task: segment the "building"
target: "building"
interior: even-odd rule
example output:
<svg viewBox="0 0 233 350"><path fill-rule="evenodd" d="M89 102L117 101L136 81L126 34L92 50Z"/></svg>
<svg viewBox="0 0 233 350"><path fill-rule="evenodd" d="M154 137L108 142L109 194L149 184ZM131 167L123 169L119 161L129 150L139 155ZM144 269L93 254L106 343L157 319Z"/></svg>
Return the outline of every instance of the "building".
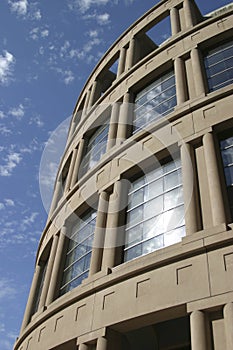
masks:
<svg viewBox="0 0 233 350"><path fill-rule="evenodd" d="M129 28L106 53L89 78L79 98L74 111L65 152L58 171L50 214L39 244L34 275L20 334L14 350L127 350L152 349L233 350L233 344L233 137L233 3L206 16L202 15L193 0L162 0ZM160 31L165 25L172 30L164 42L156 42L151 39L151 31Z"/></svg>

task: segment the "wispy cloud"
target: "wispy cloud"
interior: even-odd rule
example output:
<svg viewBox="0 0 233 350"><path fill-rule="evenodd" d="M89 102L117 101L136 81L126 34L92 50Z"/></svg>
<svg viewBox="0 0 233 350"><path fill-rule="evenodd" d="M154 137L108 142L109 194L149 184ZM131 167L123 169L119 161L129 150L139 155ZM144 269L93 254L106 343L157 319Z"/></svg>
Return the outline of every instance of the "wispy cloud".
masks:
<svg viewBox="0 0 233 350"><path fill-rule="evenodd" d="M6 278L0 278L0 300L4 299L5 300L12 298L15 296L17 291L15 287L13 287L12 282L12 281Z"/></svg>
<svg viewBox="0 0 233 350"><path fill-rule="evenodd" d="M108 13L104 13L104 14L97 15L96 18L98 24L101 25L105 25L109 23L110 23L110 15Z"/></svg>
<svg viewBox="0 0 233 350"><path fill-rule="evenodd" d="M98 14L97 11L92 12L94 13L88 13L83 15L82 19L88 21L96 21L98 25L103 26L111 23L110 18L109 12L108 14L107 12L100 14Z"/></svg>
<svg viewBox="0 0 233 350"><path fill-rule="evenodd" d="M78 9L81 13L85 13L87 11L93 6L102 6L107 4L111 1L109 0L70 0L69 4L69 8L72 10L74 9Z"/></svg>
<svg viewBox="0 0 233 350"><path fill-rule="evenodd" d="M74 73L71 70L67 69L69 70L64 70L60 68L54 68L55 71L61 76L62 80L65 84L66 85L68 85L72 83L75 79Z"/></svg>
<svg viewBox="0 0 233 350"><path fill-rule="evenodd" d="M32 117L29 122L29 124L34 124L39 128L43 127L44 126L44 122L41 120L40 116L34 116L36 117Z"/></svg>
<svg viewBox="0 0 233 350"><path fill-rule="evenodd" d="M14 107L9 110L8 114L17 118L18 119L22 119L22 117L23 117L25 113L25 109L23 105L24 104L19 104L19 106L18 107Z"/></svg>
<svg viewBox="0 0 233 350"><path fill-rule="evenodd" d="M10 7L11 12L20 18L34 20L41 20L42 17L40 9L38 7L38 2L30 2L29 4L28 0L16 0L18 1L12 0L8 0L8 3Z"/></svg>
<svg viewBox="0 0 233 350"><path fill-rule="evenodd" d="M12 79L12 77L16 60L15 59L13 55L9 52L5 50L3 53L3 55L0 55L0 84L5 85L7 85Z"/></svg>
<svg viewBox="0 0 233 350"><path fill-rule="evenodd" d="M22 159L22 155L21 157L20 153L15 152L11 152L3 159L4 163L3 165L0 165L0 176L4 177L8 177L12 175L13 171L21 161Z"/></svg>
<svg viewBox="0 0 233 350"><path fill-rule="evenodd" d="M8 136L8 135L12 134L12 132L7 126L0 124L0 134L4 136Z"/></svg>
<svg viewBox="0 0 233 350"><path fill-rule="evenodd" d="M14 201L11 199L7 199L9 198L3 200L5 201L1 202L0 203L0 210L2 210L6 208L7 207L14 207L15 205Z"/></svg>
<svg viewBox="0 0 233 350"><path fill-rule="evenodd" d="M25 16L27 14L28 8L28 1L26 0L20 0L16 1L8 0L8 5L9 3L12 12L15 13L16 13L17 16Z"/></svg>
<svg viewBox="0 0 233 350"><path fill-rule="evenodd" d="M48 37L49 35L49 29L45 28L41 27L43 28L36 27L34 28L30 31L29 36L32 40L37 40L41 38L43 39Z"/></svg>

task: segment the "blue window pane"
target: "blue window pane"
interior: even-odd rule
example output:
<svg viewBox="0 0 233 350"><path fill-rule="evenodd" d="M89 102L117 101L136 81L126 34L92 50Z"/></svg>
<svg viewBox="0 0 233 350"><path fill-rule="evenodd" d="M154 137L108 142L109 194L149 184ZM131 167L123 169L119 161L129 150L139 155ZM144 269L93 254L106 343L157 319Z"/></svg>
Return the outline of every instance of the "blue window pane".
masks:
<svg viewBox="0 0 233 350"><path fill-rule="evenodd" d="M233 83L233 41L217 46L219 47L209 51L205 58L205 64L208 82L210 91L214 91L228 85Z"/></svg>
<svg viewBox="0 0 233 350"><path fill-rule="evenodd" d="M61 295L72 289L82 282L82 281L88 274L90 263L92 247L94 235L95 226L96 218L96 212L93 210L84 215L81 217L77 217L77 221L74 225L72 232L76 232L71 239L69 245L67 253L60 292Z"/></svg>
<svg viewBox="0 0 233 350"><path fill-rule="evenodd" d="M137 130L143 127L169 113L173 110L176 104L176 95L175 82L174 71L168 73L154 82L137 94L135 101L135 110L134 129Z"/></svg>
<svg viewBox="0 0 233 350"><path fill-rule="evenodd" d="M184 232L184 216L183 195L181 177L180 160L178 159L160 165L155 169L144 175L139 179L132 183L131 189L129 193L129 200L134 204L139 203L139 206L128 206L127 215L127 221L125 239L124 261L127 261L161 248L167 245L171 242L176 243L182 239ZM165 239L165 234L170 232L170 236ZM180 231L177 229L183 227Z"/></svg>

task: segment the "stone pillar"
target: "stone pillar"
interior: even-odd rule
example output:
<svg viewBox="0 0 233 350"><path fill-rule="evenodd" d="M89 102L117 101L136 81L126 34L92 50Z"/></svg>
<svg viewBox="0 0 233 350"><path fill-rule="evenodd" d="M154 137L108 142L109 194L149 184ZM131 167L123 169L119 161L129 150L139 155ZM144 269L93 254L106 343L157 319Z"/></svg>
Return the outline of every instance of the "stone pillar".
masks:
<svg viewBox="0 0 233 350"><path fill-rule="evenodd" d="M88 350L88 345L83 343L84 344L80 344L78 347L78 350Z"/></svg>
<svg viewBox="0 0 233 350"><path fill-rule="evenodd" d="M95 102L96 96L97 93L99 88L99 84L98 80L95 80L92 86L92 87L89 100L88 104L88 108L91 108Z"/></svg>
<svg viewBox="0 0 233 350"><path fill-rule="evenodd" d="M107 147L107 151L108 151L114 146L116 142L117 133L118 121L120 108L120 104L121 103L117 102L112 105L112 108L110 121L108 138Z"/></svg>
<svg viewBox="0 0 233 350"><path fill-rule="evenodd" d="M101 337L97 339L97 343L96 350L107 350L107 344L108 346L107 341L107 339L105 337Z"/></svg>
<svg viewBox="0 0 233 350"><path fill-rule="evenodd" d="M126 55L126 51L127 51L125 47L122 47L120 51L119 61L117 73L117 78L125 71Z"/></svg>
<svg viewBox="0 0 233 350"><path fill-rule="evenodd" d="M59 179L56 181L55 188L52 201L50 209L49 216L50 217L56 208L56 207L61 196L61 192L62 184L61 179Z"/></svg>
<svg viewBox="0 0 233 350"><path fill-rule="evenodd" d="M73 168L71 181L70 186L72 189L78 180L79 172L82 159L83 155L83 153L85 145L85 140L84 138L79 141L79 142L77 150L76 158L74 162L74 166Z"/></svg>
<svg viewBox="0 0 233 350"><path fill-rule="evenodd" d="M233 303L229 303L225 305L223 310L224 316L225 333L226 339L227 350L232 350L233 348Z"/></svg>
<svg viewBox="0 0 233 350"><path fill-rule="evenodd" d="M50 253L44 281L40 298L38 309L39 310L45 306L50 283L51 276L55 258L57 249L58 241L58 235L55 235L53 238L52 245Z"/></svg>
<svg viewBox="0 0 233 350"><path fill-rule="evenodd" d="M108 206L108 202L109 196L107 192L104 191L100 193L99 200L97 215L96 222L96 229L95 229L93 245L90 264L89 276L90 276L101 270L102 255L103 253L104 239L106 223L107 214Z"/></svg>
<svg viewBox="0 0 233 350"><path fill-rule="evenodd" d="M188 28L193 26L194 24L192 15L191 4L190 0L184 0L183 5L184 12L185 18L186 27Z"/></svg>
<svg viewBox="0 0 233 350"><path fill-rule="evenodd" d="M214 225L218 225L226 222L225 210L224 205L223 197L221 188L221 184L218 169L213 136L212 133L206 133L203 137L203 144L205 159L206 164L207 178L209 185L210 204L211 206L213 222Z"/></svg>
<svg viewBox="0 0 233 350"><path fill-rule="evenodd" d="M180 25L179 10L175 7L173 7L172 9L171 7L170 14L171 27L172 35L174 35L181 31Z"/></svg>
<svg viewBox="0 0 233 350"><path fill-rule="evenodd" d="M127 180L122 180L117 181L114 185L114 190L109 199L109 206L108 213L104 246L102 265L102 270L106 271L106 269L114 267L116 264L116 257L117 251L119 251L124 243L124 237L125 233L124 220L125 211L127 206L128 192L128 184Z"/></svg>
<svg viewBox="0 0 233 350"><path fill-rule="evenodd" d="M34 304L34 300L35 298L38 285L41 271L41 266L39 265L37 265L35 269L35 270L32 282L31 287L29 294L28 301L26 307L22 324L20 333L22 333L30 321Z"/></svg>
<svg viewBox="0 0 233 350"><path fill-rule="evenodd" d="M193 311L190 317L191 342L191 346L192 350L206 350L206 343L207 345L206 338L206 331L205 318L205 314L201 311Z"/></svg>
<svg viewBox="0 0 233 350"><path fill-rule="evenodd" d="M136 40L137 39L133 38L130 40L129 47L127 55L127 70L131 69L133 67L134 63L135 50L136 44Z"/></svg>
<svg viewBox="0 0 233 350"><path fill-rule="evenodd" d="M185 220L186 234L189 235L195 232L197 232L198 228L198 219L196 202L195 195L195 167L193 159L194 157L193 150L191 144L183 143L180 148L181 154L182 173L183 189L184 202L185 214Z"/></svg>
<svg viewBox="0 0 233 350"><path fill-rule="evenodd" d="M132 127L132 111L131 96L130 92L127 92L124 96L123 100L123 104L121 106L119 117L118 125L117 136L116 144L119 145L125 140L126 140L129 135L129 131Z"/></svg>
<svg viewBox="0 0 233 350"><path fill-rule="evenodd" d="M91 90L90 89L88 90L87 91L84 104L83 108L83 112L85 113L89 105L90 96L91 94ZM83 113L82 114L83 116Z"/></svg>
<svg viewBox="0 0 233 350"><path fill-rule="evenodd" d="M75 148L73 151L71 160L68 172L66 183L64 191L65 192L69 191L71 187L71 183L73 175L74 168L75 166L78 153L78 148Z"/></svg>
<svg viewBox="0 0 233 350"><path fill-rule="evenodd" d="M187 97L187 85L186 78L185 67L183 59L179 57L177 57L174 62L174 66L176 85L177 105L179 105L186 101Z"/></svg>
<svg viewBox="0 0 233 350"><path fill-rule="evenodd" d="M46 301L46 306L50 305L53 301L56 296L56 292L58 283L60 269L61 265L62 257L64 253L64 249L67 232L67 230L66 226L63 226L59 235L59 237L56 254L55 257L49 285Z"/></svg>
<svg viewBox="0 0 233 350"><path fill-rule="evenodd" d="M194 84L195 86L196 96L206 95L205 94L205 90L204 79L202 70L201 66L200 55L198 48L193 48L191 51L191 59L193 71Z"/></svg>
<svg viewBox="0 0 233 350"><path fill-rule="evenodd" d="M75 130L76 126L75 118L74 116L70 127L68 139L70 140Z"/></svg>

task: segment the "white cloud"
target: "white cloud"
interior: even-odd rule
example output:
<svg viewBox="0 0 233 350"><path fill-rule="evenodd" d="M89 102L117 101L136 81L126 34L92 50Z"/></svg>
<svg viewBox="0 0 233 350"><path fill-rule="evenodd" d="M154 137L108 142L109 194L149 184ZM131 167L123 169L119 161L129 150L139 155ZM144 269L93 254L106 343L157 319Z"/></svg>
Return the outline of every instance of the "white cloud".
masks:
<svg viewBox="0 0 233 350"><path fill-rule="evenodd" d="M31 39L36 40L38 39L39 35L38 36L39 30L39 28L37 27L35 28L34 28L30 31L29 35Z"/></svg>
<svg viewBox="0 0 233 350"><path fill-rule="evenodd" d="M34 212L29 215L31 216L27 216L22 220L21 227L22 231L24 231L28 228L26 227L29 226L34 223L36 219L39 214L40 213Z"/></svg>
<svg viewBox="0 0 233 350"><path fill-rule="evenodd" d="M8 128L5 126L1 124L0 125L0 134L6 136L13 133L12 132L9 128Z"/></svg>
<svg viewBox="0 0 233 350"><path fill-rule="evenodd" d="M61 74L63 82L67 85L71 84L75 79L75 77L72 71L70 70L64 70L60 68L56 68L54 69L60 76Z"/></svg>
<svg viewBox="0 0 233 350"><path fill-rule="evenodd" d="M11 79L13 73L15 62L16 61L13 55L9 52L5 50L3 53L3 55L0 55L0 84L2 84L4 85L9 83Z"/></svg>
<svg viewBox="0 0 233 350"><path fill-rule="evenodd" d="M84 13L89 10L92 6L99 6L108 4L111 1L109 0L74 0L70 2L70 6L69 6L72 10L76 8L82 13Z"/></svg>
<svg viewBox="0 0 233 350"><path fill-rule="evenodd" d="M98 37L98 31L96 30L91 30L86 34L88 34L90 38L94 38Z"/></svg>
<svg viewBox="0 0 233 350"><path fill-rule="evenodd" d="M49 31L48 29L44 29L37 27L34 28L30 31L29 35L32 40L38 40L40 38L45 38L49 36Z"/></svg>
<svg viewBox="0 0 233 350"><path fill-rule="evenodd" d="M6 118L5 117L5 115L3 111L0 111L0 119Z"/></svg>
<svg viewBox="0 0 233 350"><path fill-rule="evenodd" d="M40 128L44 126L44 123L39 116L34 116L36 117L32 117L30 120L29 124L34 124L38 127Z"/></svg>
<svg viewBox="0 0 233 350"><path fill-rule="evenodd" d="M41 32L41 37L44 38L49 36L49 30L47 29L43 30Z"/></svg>
<svg viewBox="0 0 233 350"><path fill-rule="evenodd" d="M4 204L0 202L0 210L1 210L5 209L5 205Z"/></svg>
<svg viewBox="0 0 233 350"><path fill-rule="evenodd" d="M6 299L9 299L15 296L16 294L16 289L12 287L12 281L5 278L1 278L0 281L0 300L3 299L6 301Z"/></svg>
<svg viewBox="0 0 233 350"><path fill-rule="evenodd" d="M21 104L20 103L18 107L11 108L8 113L8 114L17 118L17 119L21 119L24 115L25 113L24 106Z"/></svg>
<svg viewBox="0 0 233 350"><path fill-rule="evenodd" d="M11 153L7 155L4 159L5 164L4 165L0 165L0 176L7 177L11 176L14 169L17 165L21 162L22 158L20 154L16 152L11 152Z"/></svg>
<svg viewBox="0 0 233 350"><path fill-rule="evenodd" d="M6 206L10 207L14 207L15 205L14 201L12 199L6 198L4 201Z"/></svg>
<svg viewBox="0 0 233 350"><path fill-rule="evenodd" d="M19 16L25 16L27 14L28 6L28 1L26 0L20 0L16 1L8 0L8 4L10 5L11 9L11 11L15 13Z"/></svg>
<svg viewBox="0 0 233 350"><path fill-rule="evenodd" d="M110 21L109 22L110 15L108 13L104 13L104 14L97 15L96 18L97 19L97 23L101 25L105 25L109 23Z"/></svg>

